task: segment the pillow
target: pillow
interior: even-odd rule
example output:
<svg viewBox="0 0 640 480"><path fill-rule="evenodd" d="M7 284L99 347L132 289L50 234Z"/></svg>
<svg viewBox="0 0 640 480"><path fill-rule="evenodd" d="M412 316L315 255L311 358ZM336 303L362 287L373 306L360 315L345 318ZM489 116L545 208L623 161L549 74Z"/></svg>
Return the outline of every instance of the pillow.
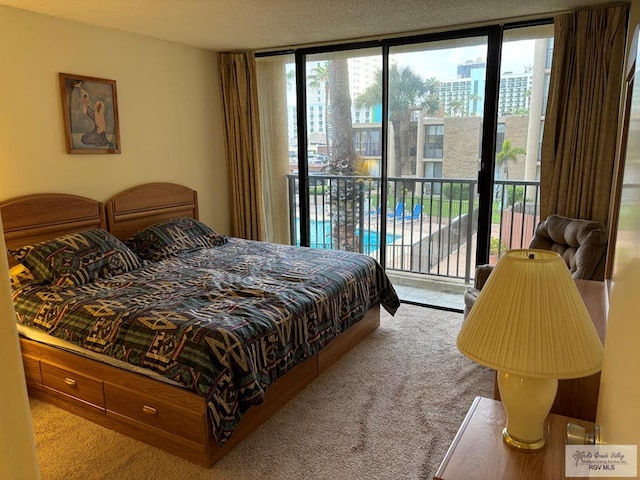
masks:
<svg viewBox="0 0 640 480"><path fill-rule="evenodd" d="M123 243L105 230L100 229L79 232L62 236L55 239L21 247L14 250L8 250L9 254L31 271L36 280L60 286L78 286L102 278L107 278L140 268L142 264L139 258Z"/></svg>
<svg viewBox="0 0 640 480"><path fill-rule="evenodd" d="M16 289L25 287L29 285L39 283L28 268L22 264L19 264L14 266L9 269L10 282L12 289Z"/></svg>
<svg viewBox="0 0 640 480"><path fill-rule="evenodd" d="M180 253L210 247L214 247L227 243L227 238L214 231L206 225L192 218L182 217L159 222L140 231L125 241L126 245L134 251L141 259L156 261L176 255Z"/></svg>

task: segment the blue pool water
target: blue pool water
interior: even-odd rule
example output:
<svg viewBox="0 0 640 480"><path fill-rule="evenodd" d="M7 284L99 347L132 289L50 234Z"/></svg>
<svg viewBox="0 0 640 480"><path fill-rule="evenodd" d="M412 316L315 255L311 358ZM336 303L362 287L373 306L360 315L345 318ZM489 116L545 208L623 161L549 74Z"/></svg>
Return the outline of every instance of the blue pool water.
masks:
<svg viewBox="0 0 640 480"><path fill-rule="evenodd" d="M313 248L320 248L331 249L331 221L320 221L310 220L310 246ZM374 231L364 230L362 235L363 245L363 253L370 254L380 248L380 234ZM386 245L391 244L401 237L397 235L386 234ZM300 232L298 220L296 222L297 232ZM355 232L360 235L359 229Z"/></svg>

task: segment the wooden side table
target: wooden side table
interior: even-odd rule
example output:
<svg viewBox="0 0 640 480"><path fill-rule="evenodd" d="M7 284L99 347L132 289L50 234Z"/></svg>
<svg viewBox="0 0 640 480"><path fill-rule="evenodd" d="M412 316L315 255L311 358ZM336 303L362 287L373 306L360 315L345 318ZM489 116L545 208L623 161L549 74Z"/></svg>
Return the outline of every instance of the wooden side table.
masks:
<svg viewBox="0 0 640 480"><path fill-rule="evenodd" d="M594 427L592 423L554 414L550 414L547 420L549 426L546 447L537 453L519 452L505 445L502 440L502 431L506 423L506 415L501 402L483 397L476 397L434 477L434 480L543 480L565 479L565 450L566 424L570 422L580 425L592 432ZM580 477L571 477L575 480Z"/></svg>

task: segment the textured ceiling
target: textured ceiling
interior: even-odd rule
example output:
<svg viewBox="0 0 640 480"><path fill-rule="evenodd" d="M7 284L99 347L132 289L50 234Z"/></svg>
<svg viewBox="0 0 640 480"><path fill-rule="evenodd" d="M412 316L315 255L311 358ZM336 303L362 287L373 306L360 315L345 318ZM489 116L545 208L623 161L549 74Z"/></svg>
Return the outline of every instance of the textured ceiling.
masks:
<svg viewBox="0 0 640 480"><path fill-rule="evenodd" d="M98 26L108 27L217 51L248 49L260 50L402 33L428 31L453 26L476 24L498 19L514 19L573 9L583 6L620 2L607 0L326 0L0 0L0 4Z"/></svg>

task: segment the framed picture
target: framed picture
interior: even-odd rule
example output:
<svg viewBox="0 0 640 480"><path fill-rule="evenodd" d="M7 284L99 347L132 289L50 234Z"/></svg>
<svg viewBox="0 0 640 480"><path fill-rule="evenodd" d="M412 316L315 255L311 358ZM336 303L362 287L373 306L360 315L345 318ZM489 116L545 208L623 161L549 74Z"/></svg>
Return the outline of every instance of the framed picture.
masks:
<svg viewBox="0 0 640 480"><path fill-rule="evenodd" d="M64 73L60 73L59 77L63 109L65 134L68 153L120 153L121 149L118 118L118 109L116 87L116 81Z"/></svg>

